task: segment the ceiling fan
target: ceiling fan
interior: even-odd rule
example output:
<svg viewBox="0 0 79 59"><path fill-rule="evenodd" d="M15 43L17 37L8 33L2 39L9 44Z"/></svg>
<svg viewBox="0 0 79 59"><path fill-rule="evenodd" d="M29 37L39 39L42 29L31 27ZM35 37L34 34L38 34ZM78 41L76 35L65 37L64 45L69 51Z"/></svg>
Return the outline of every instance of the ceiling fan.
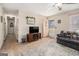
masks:
<svg viewBox="0 0 79 59"><path fill-rule="evenodd" d="M62 5L63 5L67 4L65 5L70 4L77 4L75 3L54 3L53 2L52 7L56 7L60 12L62 9Z"/></svg>
<svg viewBox="0 0 79 59"><path fill-rule="evenodd" d="M52 7L56 7L60 12L62 9L62 3L54 3L53 2Z"/></svg>

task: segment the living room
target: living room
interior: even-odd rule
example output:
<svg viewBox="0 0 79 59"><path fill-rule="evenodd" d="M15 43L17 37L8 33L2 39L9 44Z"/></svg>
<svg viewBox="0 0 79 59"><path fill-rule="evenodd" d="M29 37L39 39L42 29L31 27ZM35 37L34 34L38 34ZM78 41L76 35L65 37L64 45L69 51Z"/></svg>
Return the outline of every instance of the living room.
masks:
<svg viewBox="0 0 79 59"><path fill-rule="evenodd" d="M79 23L79 19L78 21L79 17L78 18L79 14L79 4L77 3L63 3L59 5L58 3L28 3L30 4L24 3L1 3L0 6L0 15L1 17L0 28L1 26L0 31L0 42L1 52L3 53L7 53L9 55L20 56L18 55L23 56L32 56L30 55L35 56L70 56L74 55L75 56L79 55L78 49L76 50L77 47L71 47L71 45L69 44L65 44L68 42L68 41L63 42L64 39L60 39L63 37L64 33L67 33L66 35L69 40L69 37L71 40L72 36L74 36L78 39L78 35L74 35L71 34L75 32L77 34L78 34L78 29L79 27L75 25L78 25ZM13 25L12 21L10 25L7 25L8 21L9 22L7 18L9 15L10 19L13 17L15 17L15 24ZM10 27L6 27L8 26L13 27L14 29L12 34L12 32L8 34L9 31L7 30L13 30L8 28ZM69 42L73 44L78 46L76 43L73 43L69 41ZM4 24L7 24L5 25L6 29L4 28ZM67 36L68 34L69 33L70 33L69 36ZM64 32L62 35L63 30ZM69 46L67 47L66 45L67 45ZM2 18L3 15L3 20ZM65 35L64 37L66 38ZM52 10L53 8L53 12ZM76 41L78 42L78 40ZM56 51L57 49L57 53ZM52 6L54 7L51 7ZM13 34L15 35L12 35ZM24 51L26 52L23 52Z"/></svg>

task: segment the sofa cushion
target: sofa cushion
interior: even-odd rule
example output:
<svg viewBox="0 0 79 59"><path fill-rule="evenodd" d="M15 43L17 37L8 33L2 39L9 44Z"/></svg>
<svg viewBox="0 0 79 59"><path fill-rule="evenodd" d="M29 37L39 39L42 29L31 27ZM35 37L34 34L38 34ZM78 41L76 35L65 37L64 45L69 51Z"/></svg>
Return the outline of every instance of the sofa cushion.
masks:
<svg viewBox="0 0 79 59"><path fill-rule="evenodd" d="M75 43L79 44L79 40L76 40L68 38L64 38L60 37L59 40L63 40L69 42Z"/></svg>

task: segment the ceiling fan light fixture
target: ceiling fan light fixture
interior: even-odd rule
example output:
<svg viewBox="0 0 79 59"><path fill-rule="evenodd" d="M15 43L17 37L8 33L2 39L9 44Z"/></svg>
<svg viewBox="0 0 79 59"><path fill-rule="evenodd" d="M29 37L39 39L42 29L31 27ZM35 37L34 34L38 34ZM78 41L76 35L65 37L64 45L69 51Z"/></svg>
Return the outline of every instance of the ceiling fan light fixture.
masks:
<svg viewBox="0 0 79 59"><path fill-rule="evenodd" d="M63 8L58 6L58 10L61 11L62 9Z"/></svg>
<svg viewBox="0 0 79 59"><path fill-rule="evenodd" d="M60 12L61 9L62 11L62 3L57 3L56 6Z"/></svg>

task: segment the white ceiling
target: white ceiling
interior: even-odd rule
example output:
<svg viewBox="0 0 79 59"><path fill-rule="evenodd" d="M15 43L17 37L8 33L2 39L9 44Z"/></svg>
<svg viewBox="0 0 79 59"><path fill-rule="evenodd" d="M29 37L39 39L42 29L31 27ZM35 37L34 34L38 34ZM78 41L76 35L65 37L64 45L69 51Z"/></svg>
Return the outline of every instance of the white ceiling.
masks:
<svg viewBox="0 0 79 59"><path fill-rule="evenodd" d="M45 16L48 16L56 14L62 12L71 10L78 9L79 8L79 4L63 4L62 7L62 11L59 11L58 8L52 6L52 3L1 3L0 6L1 4L4 8L8 9L17 10L19 9L20 11L21 9L25 11L28 11L38 14Z"/></svg>

